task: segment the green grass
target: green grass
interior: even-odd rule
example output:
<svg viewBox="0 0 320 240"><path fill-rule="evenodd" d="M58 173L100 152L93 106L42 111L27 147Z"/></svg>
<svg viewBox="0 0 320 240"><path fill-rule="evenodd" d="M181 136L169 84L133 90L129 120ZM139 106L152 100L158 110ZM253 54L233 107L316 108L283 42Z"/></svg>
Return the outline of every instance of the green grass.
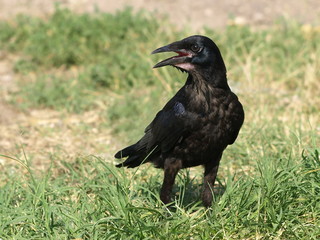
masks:
<svg viewBox="0 0 320 240"><path fill-rule="evenodd" d="M0 46L11 52L23 55L15 64L15 72L27 74L36 74L36 79L32 82L22 82L20 101L26 108L31 106L52 108L60 110L64 108L72 112L81 112L95 107L95 101L89 96L94 92L103 92L103 88L117 91L135 86L148 86L155 82L150 71L151 64L141 60L141 56L150 55L150 38L155 39L159 27L157 22L153 19L146 18L142 13L132 14L130 8L115 15L98 13L93 17L89 15L76 15L65 9L58 9L53 16L46 20L23 16L18 17L13 23L1 23L0 28L4 33L0 39ZM51 69L59 71L48 75L47 71ZM67 100L68 105L64 106Z"/></svg>
<svg viewBox="0 0 320 240"><path fill-rule="evenodd" d="M302 159L282 159L278 160L265 158L256 164L257 172L251 176L232 174L220 180L225 191L222 195L217 193L211 210L204 209L201 205L199 197L200 184L196 178L191 178L188 170L182 172L178 178L175 194L175 203L174 208L167 209L160 201L158 195L160 173L148 167L142 167L136 171L130 172L117 169L103 160L95 157L78 158L74 163L63 162L62 168L55 165L56 160L53 156L51 169L41 177L33 173L27 161L21 160L28 173L21 180L20 169L15 169L19 176L8 170L4 172L8 180L2 187L1 194L0 237L7 239L22 239L26 237L32 239L136 239L251 239L256 237L260 239L317 239L320 235L320 170L319 150L303 154ZM301 162L293 165L292 161ZM54 171L59 171L58 176Z"/></svg>
<svg viewBox="0 0 320 240"><path fill-rule="evenodd" d="M209 36L219 45L226 63L231 86L239 97L245 108L246 120L236 143L225 151L218 176L220 185L211 209L207 210L202 207L200 199L202 168L180 171L174 191L175 207L168 209L160 202L158 194L162 180L162 172L147 164L132 170L114 168L113 159L104 159L94 156L64 159L58 150L48 155L52 163L48 171L39 173L35 164L37 155L0 156L7 164L0 163L0 238L5 239L247 239L318 239L320 235L320 162L319 158L320 64L320 32L318 27L303 26L291 20L281 20L267 29L254 29L244 26L229 26L221 32L206 29L200 32ZM64 9L57 9L53 15L44 20L33 17L20 16L6 22L0 22L0 49L18 58L14 65L19 90L11 93L8 98L11 103L27 112L34 109L52 109L67 115L83 114L87 111L96 111L102 120L95 123L100 131L112 128L112 138L121 140L123 144L135 142L156 113L183 83L186 76L173 69L167 68L152 70L153 64L166 56L150 56L150 52L156 48L194 33L176 30L172 25L166 23L166 28L156 19L146 13L134 13L129 9L113 14L99 13L78 15ZM84 141L91 141L84 136ZM38 149L39 156L43 149Z"/></svg>

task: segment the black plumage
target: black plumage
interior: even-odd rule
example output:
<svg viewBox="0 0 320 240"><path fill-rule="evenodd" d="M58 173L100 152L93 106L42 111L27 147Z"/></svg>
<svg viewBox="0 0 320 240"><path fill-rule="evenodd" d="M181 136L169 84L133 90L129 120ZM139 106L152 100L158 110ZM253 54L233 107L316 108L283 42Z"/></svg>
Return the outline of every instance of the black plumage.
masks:
<svg viewBox="0 0 320 240"><path fill-rule="evenodd" d="M233 144L244 121L244 112L242 106L237 97L228 87L225 65L219 50L215 43L207 37L195 35L157 49L151 53L170 52L175 52L179 55L167 59L156 64L154 68L170 65L188 73L188 77L185 84L163 108L146 128L144 136L136 143L123 149L116 153L115 158L127 158L124 162L117 165L117 167L126 167L131 168L136 167L143 163L151 162L158 168L164 169L164 178L160 196L161 200L165 203L170 203L170 196L176 175L180 169L200 165L204 165L204 182L202 199L205 206L210 206L212 202L212 191L223 151L228 145Z"/></svg>

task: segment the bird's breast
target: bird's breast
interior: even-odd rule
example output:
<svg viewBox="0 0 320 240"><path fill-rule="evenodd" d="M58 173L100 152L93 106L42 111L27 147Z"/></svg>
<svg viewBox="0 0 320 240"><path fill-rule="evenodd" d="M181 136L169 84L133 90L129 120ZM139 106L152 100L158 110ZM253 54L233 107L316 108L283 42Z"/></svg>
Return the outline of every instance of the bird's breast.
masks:
<svg viewBox="0 0 320 240"><path fill-rule="evenodd" d="M197 132L193 136L198 139L203 144L215 145L219 144L223 145L227 145L228 140L231 129L234 128L235 120L238 116L239 103L234 94L220 94L212 95L209 97L199 97L193 100L196 102L192 106L198 105L196 106L195 111L197 114L197 120L194 124L194 128L193 132Z"/></svg>

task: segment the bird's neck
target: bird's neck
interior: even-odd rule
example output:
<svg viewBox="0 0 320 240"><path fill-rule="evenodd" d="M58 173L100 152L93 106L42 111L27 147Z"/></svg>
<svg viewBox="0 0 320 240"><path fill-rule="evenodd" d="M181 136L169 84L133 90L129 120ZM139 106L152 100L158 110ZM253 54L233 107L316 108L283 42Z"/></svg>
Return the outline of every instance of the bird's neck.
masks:
<svg viewBox="0 0 320 240"><path fill-rule="evenodd" d="M189 72L189 75L187 79L187 84L194 84L195 86L200 85L207 85L214 88L219 88L227 90L230 90L230 88L227 81L226 71L218 71L215 69L210 69L206 71L199 71Z"/></svg>

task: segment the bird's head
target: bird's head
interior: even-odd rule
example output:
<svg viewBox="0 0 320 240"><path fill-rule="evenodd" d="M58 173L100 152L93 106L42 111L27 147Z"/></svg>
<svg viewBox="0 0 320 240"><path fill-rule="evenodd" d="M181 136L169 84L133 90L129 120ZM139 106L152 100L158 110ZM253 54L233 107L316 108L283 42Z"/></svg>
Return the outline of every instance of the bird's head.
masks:
<svg viewBox="0 0 320 240"><path fill-rule="evenodd" d="M152 54L164 52L176 52L178 55L164 60L156 64L153 68L157 68L169 65L173 66L179 69L187 72L191 74L194 72L207 72L211 74L218 71L226 73L226 69L221 55L219 49L213 41L207 37L198 35L194 35L196 36L191 36L179 41L174 42L170 44L159 48L153 51Z"/></svg>

